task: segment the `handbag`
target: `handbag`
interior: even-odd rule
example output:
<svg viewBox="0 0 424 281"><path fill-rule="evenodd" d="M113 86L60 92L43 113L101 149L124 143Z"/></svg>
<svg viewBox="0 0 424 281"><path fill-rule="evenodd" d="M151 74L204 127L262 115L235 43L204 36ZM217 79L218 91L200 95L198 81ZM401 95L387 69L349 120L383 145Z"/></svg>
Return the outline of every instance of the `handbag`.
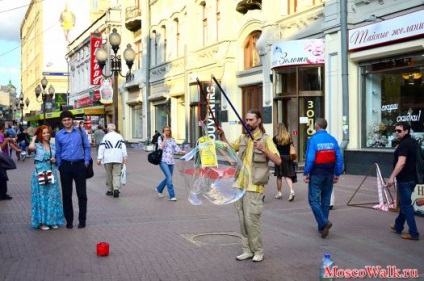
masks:
<svg viewBox="0 0 424 281"><path fill-rule="evenodd" d="M92 178L94 176L93 161L92 157L90 155L89 163L87 167L86 168L86 179ZM83 149L84 155L84 159L85 157L84 142L82 133L81 128L77 129L79 130L81 137Z"/></svg>
<svg viewBox="0 0 424 281"><path fill-rule="evenodd" d="M290 159L293 161L297 159L297 155L296 150L293 144L294 143L290 143Z"/></svg>
<svg viewBox="0 0 424 281"><path fill-rule="evenodd" d="M0 167L5 170L12 170L17 168L16 165L16 164L12 158L8 155L3 153L0 151Z"/></svg>
<svg viewBox="0 0 424 281"><path fill-rule="evenodd" d="M39 185L44 185L48 183L50 183L54 184L54 179L53 174L51 170L46 170L48 171L37 172L37 177Z"/></svg>
<svg viewBox="0 0 424 281"><path fill-rule="evenodd" d="M163 151L160 149L158 149L148 154L148 162L149 162L154 165L159 165L162 159L162 155Z"/></svg>

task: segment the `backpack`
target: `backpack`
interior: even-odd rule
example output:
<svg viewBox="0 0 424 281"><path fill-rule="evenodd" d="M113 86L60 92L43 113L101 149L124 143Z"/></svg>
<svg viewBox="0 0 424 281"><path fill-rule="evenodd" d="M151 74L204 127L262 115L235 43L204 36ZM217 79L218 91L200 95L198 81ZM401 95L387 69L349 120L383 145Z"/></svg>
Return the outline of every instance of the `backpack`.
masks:
<svg viewBox="0 0 424 281"><path fill-rule="evenodd" d="M424 184L424 148L420 142L416 141L416 156L417 154L416 163L416 168L417 184Z"/></svg>

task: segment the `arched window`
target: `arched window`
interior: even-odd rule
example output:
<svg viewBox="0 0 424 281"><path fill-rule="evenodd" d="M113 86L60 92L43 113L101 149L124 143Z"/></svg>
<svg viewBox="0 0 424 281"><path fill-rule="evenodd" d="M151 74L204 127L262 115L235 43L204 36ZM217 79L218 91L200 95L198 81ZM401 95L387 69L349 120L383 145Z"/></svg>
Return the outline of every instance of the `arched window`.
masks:
<svg viewBox="0 0 424 281"><path fill-rule="evenodd" d="M261 35L261 31L255 31L250 34L244 45L244 69L248 69L261 65L260 57L257 51L256 47L256 43Z"/></svg>

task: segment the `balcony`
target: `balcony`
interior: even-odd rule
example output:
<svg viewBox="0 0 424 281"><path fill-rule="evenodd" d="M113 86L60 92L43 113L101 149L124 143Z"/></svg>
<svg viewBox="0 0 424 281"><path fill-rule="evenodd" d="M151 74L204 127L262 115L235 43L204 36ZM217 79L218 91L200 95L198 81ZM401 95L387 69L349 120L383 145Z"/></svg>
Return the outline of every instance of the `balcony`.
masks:
<svg viewBox="0 0 424 281"><path fill-rule="evenodd" d="M133 32L137 31L137 30L141 29L141 11L138 6L134 6L126 8L125 15L125 27L129 30Z"/></svg>
<svg viewBox="0 0 424 281"><path fill-rule="evenodd" d="M245 14L249 11L247 10L253 10L257 9L261 10L262 8L262 0L241 0L243 1L238 1L238 3L236 7L237 12L238 12L244 15Z"/></svg>

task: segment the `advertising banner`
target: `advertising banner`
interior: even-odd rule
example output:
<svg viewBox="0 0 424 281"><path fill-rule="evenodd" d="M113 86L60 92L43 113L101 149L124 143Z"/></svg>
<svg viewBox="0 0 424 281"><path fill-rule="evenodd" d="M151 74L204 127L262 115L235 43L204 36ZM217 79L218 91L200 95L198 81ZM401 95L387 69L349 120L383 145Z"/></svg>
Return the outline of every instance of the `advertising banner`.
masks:
<svg viewBox="0 0 424 281"><path fill-rule="evenodd" d="M93 86L100 85L100 81L102 77L102 71L99 66L97 62L96 57L95 55L97 50L101 47L102 42L102 38L101 33L91 33L90 38L90 84Z"/></svg>

